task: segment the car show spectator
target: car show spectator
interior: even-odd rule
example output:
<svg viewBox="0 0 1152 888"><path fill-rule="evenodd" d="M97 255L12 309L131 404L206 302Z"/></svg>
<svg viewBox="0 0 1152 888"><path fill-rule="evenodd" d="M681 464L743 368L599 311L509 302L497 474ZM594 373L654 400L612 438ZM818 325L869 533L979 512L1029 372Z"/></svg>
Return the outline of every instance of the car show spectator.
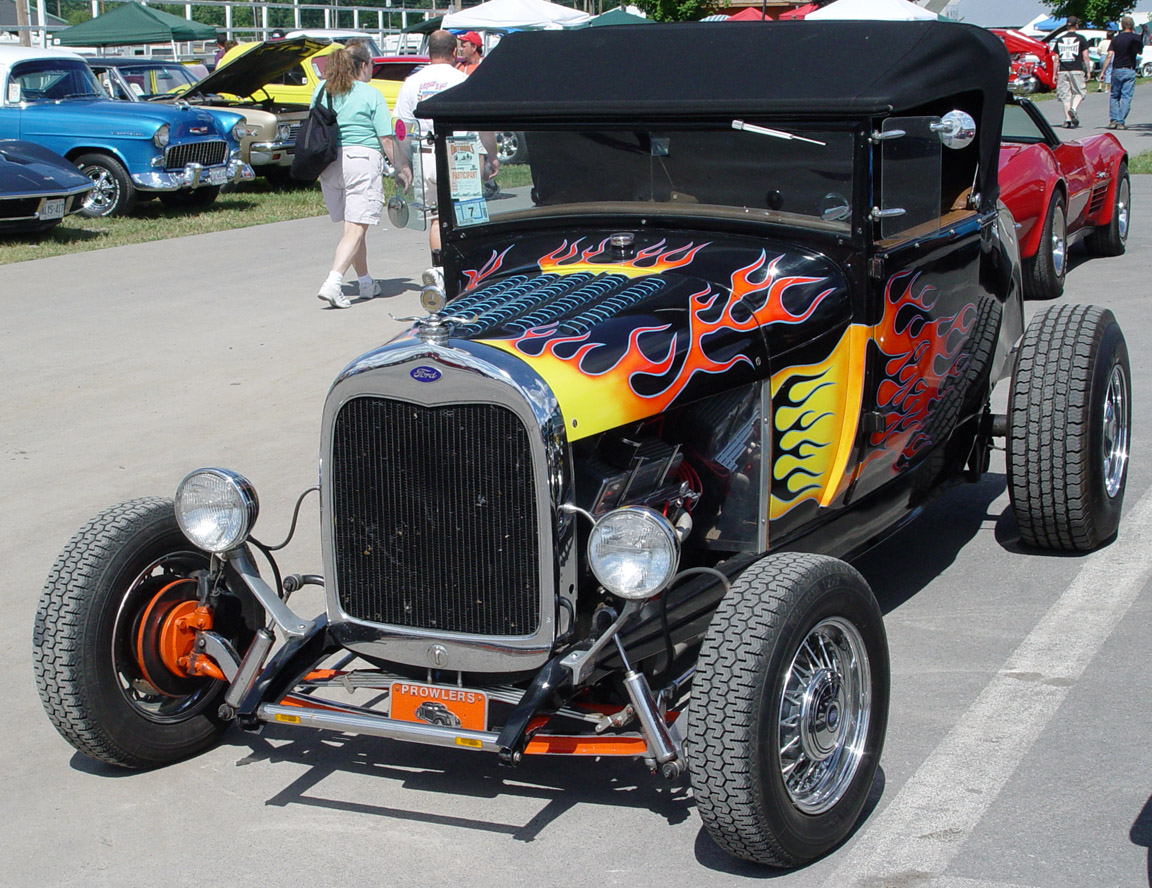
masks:
<svg viewBox="0 0 1152 888"><path fill-rule="evenodd" d="M395 166L392 118L382 94L368 84L374 68L370 51L362 45L338 49L331 54L326 69L327 79L321 82L312 98L312 103L331 101L336 116L340 139L340 154L319 176L326 207L333 222L343 222L343 234L337 245L331 270L316 295L336 308L348 308L351 304L343 292L343 276L351 266L357 274L360 298L365 299L379 295L379 286L368 272L365 241L368 227L379 223L384 205L383 185L384 156ZM406 187L408 170L397 171L398 188Z"/></svg>
<svg viewBox="0 0 1152 888"><path fill-rule="evenodd" d="M483 48L482 39L476 31L469 31L459 37L458 45L459 55L455 67L467 74L471 74L483 59Z"/></svg>
<svg viewBox="0 0 1152 888"><path fill-rule="evenodd" d="M421 133L426 134L431 131L431 124L416 118L415 109L420 102L466 80L467 74L455 67L457 38L448 30L437 30L430 35L428 43L429 64L410 75L401 86L394 111L397 118L408 125L419 124ZM421 166L424 183L424 204L429 216L429 242L434 264L438 264L441 243L438 222L435 163L432 148L426 144L416 149L421 151ZM479 137L484 153L482 176L485 180L494 178L498 172L497 148L494 133L482 132Z"/></svg>
<svg viewBox="0 0 1152 888"><path fill-rule="evenodd" d="M1078 107L1085 97L1087 76L1091 68L1088 40L1076 31L1081 23L1076 16L1067 16L1067 30L1056 39L1056 46L1059 58L1059 72L1057 82L1057 95L1062 104L1065 115L1064 128L1079 127Z"/></svg>
<svg viewBox="0 0 1152 888"><path fill-rule="evenodd" d="M1102 61L1101 68L1098 78L1098 83L1097 92L1105 91L1110 89L1112 65L1111 66L1112 58L1110 51L1110 45L1115 33L1113 30L1107 30L1105 34L1105 38L1097 45L1097 51Z"/></svg>
<svg viewBox="0 0 1152 888"><path fill-rule="evenodd" d="M1109 129L1127 129L1126 120L1130 110L1136 78L1136 70L1144 46L1140 37L1134 33L1134 23L1131 16L1126 15L1121 18L1121 32L1112 40L1108 57L1112 64L1112 75L1110 95L1110 115Z"/></svg>

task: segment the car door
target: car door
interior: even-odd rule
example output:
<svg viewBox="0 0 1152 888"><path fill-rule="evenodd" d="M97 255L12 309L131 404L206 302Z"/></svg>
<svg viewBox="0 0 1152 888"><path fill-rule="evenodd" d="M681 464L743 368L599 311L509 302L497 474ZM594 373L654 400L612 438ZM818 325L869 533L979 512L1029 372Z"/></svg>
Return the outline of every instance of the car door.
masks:
<svg viewBox="0 0 1152 888"><path fill-rule="evenodd" d="M0 139L21 139L21 108L19 104L19 91L17 86L13 84L16 89L14 96L10 95L10 69L0 72L0 81L3 91L0 95ZM12 101L13 96L16 101Z"/></svg>

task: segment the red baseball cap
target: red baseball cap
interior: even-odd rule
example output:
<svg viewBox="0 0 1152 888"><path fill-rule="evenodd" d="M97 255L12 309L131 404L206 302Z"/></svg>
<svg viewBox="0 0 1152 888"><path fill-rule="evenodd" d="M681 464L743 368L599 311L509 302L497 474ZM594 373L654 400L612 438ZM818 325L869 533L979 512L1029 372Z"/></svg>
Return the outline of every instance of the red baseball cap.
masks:
<svg viewBox="0 0 1152 888"><path fill-rule="evenodd" d="M462 42L468 42L473 44L478 48L483 49L483 41L477 32L473 31L469 31L459 36L461 37L457 38Z"/></svg>

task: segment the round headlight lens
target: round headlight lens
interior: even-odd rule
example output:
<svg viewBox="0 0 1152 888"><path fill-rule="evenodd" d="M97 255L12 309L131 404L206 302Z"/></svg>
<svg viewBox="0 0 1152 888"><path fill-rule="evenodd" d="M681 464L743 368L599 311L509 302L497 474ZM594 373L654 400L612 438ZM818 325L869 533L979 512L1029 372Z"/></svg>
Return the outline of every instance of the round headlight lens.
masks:
<svg viewBox="0 0 1152 888"><path fill-rule="evenodd" d="M175 511L179 526L190 541L200 548L213 553L222 553L241 545L246 539L257 518L259 505L254 488L243 476L223 469L206 468L194 471L185 477L178 487L175 499Z"/></svg>
<svg viewBox="0 0 1152 888"><path fill-rule="evenodd" d="M278 124L276 134L277 140L284 142L291 140L291 126L288 124Z"/></svg>
<svg viewBox="0 0 1152 888"><path fill-rule="evenodd" d="M247 135L247 129L245 121L242 119L236 123L232 129L232 136L239 144Z"/></svg>
<svg viewBox="0 0 1152 888"><path fill-rule="evenodd" d="M660 592L675 575L679 559L679 540L672 525L662 514L646 507L630 506L612 511L597 522L590 535L588 545L589 562L596 579L610 592L625 599L646 599Z"/></svg>
<svg viewBox="0 0 1152 888"><path fill-rule="evenodd" d="M169 144L170 138L170 124L164 124L155 132L153 139L155 145L159 148L163 149Z"/></svg>

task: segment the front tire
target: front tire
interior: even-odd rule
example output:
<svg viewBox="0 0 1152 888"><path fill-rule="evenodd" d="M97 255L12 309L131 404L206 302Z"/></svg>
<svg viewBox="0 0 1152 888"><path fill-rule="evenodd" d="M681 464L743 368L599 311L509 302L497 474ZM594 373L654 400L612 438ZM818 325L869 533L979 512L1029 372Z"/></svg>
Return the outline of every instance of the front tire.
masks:
<svg viewBox="0 0 1152 888"><path fill-rule="evenodd" d="M525 163L527 156L524 132L507 131L495 133L495 138L497 145L497 158L502 165Z"/></svg>
<svg viewBox="0 0 1152 888"><path fill-rule="evenodd" d="M851 832L865 804L877 770L886 730L890 680L887 643L880 610L865 580L847 563L825 556L791 553L766 556L740 575L714 615L701 650L688 709L687 751L696 804L707 831L721 848L739 858L780 867L795 867L829 852Z"/></svg>
<svg viewBox="0 0 1152 888"><path fill-rule="evenodd" d="M137 198L137 191L123 165L113 157L103 154L90 153L79 156L75 162L79 169L93 181L94 186L86 198L79 215L94 218L127 215L134 208Z"/></svg>
<svg viewBox="0 0 1152 888"><path fill-rule="evenodd" d="M1040 241L1035 255L1026 265L1024 279L1026 296L1033 299L1046 300L1058 298L1063 294L1067 262L1067 241L1066 236L1067 220L1065 199L1059 191L1053 194L1048 207Z"/></svg>
<svg viewBox="0 0 1152 888"><path fill-rule="evenodd" d="M158 767L195 755L212 745L224 728L216 713L225 684L214 679L182 677L164 670L159 653L144 644L177 606L188 609L198 596L192 573L209 567L209 556L192 545L178 528L171 500L154 498L129 501L99 513L72 538L56 561L40 599L34 627L33 648L36 681L46 713L61 735L83 754L119 766L138 769ZM224 594L216 607L213 629L243 648L251 636L238 599Z"/></svg>
<svg viewBox="0 0 1152 888"><path fill-rule="evenodd" d="M1092 551L1109 539L1118 529L1127 475L1130 434L1130 367L1124 336L1111 311L1097 306L1051 307L1032 319L1018 349L1009 397L1007 453L1008 487L1024 544L1050 550Z"/></svg>

